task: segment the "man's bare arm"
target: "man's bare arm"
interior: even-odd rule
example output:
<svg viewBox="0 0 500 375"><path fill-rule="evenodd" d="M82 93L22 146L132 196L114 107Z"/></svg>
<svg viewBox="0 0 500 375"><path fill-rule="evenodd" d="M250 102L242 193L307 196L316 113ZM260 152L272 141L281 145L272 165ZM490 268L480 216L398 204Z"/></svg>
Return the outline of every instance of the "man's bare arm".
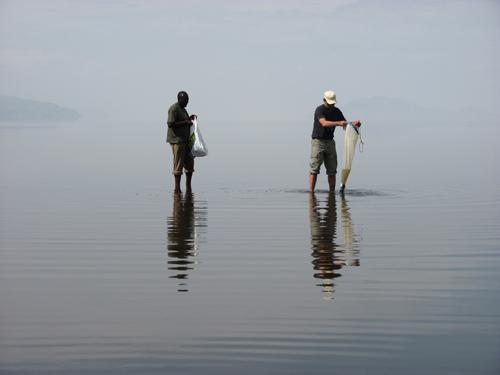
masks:
<svg viewBox="0 0 500 375"><path fill-rule="evenodd" d="M328 121L324 118L317 119L323 127L333 127L340 126L344 127L347 125L348 121ZM358 127L361 126L361 122L359 121L353 121L352 124Z"/></svg>

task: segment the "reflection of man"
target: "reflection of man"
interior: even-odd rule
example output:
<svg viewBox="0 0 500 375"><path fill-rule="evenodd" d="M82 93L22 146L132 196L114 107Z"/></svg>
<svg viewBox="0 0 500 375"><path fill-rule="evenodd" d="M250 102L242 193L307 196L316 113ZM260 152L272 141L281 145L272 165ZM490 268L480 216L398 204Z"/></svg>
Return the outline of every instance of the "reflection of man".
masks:
<svg viewBox="0 0 500 375"><path fill-rule="evenodd" d="M336 208L335 195L330 193L325 207L320 207L314 193L310 193L310 217L311 239L313 262L313 269L320 272L314 274L314 277L323 280L323 284L317 284L323 287L323 293L334 293L334 286L333 279L342 276L334 271L341 269L340 259L337 254L342 251L336 243Z"/></svg>
<svg viewBox="0 0 500 375"><path fill-rule="evenodd" d="M323 287L323 293L333 293L335 284L333 280L341 275L338 271L344 266L359 266L359 251L355 245L356 241L352 229L352 223L348 207L344 197L342 200L342 223L344 239L344 245L339 245L337 239L337 218L336 201L334 193L329 193L327 198L325 207L321 207L314 193L310 193L310 211L311 245L313 260L314 270L319 272L313 274L315 278L323 279L323 283L317 285ZM325 299L333 299L333 297L325 297Z"/></svg>
<svg viewBox="0 0 500 375"><path fill-rule="evenodd" d="M173 194L173 212L171 217L167 218L168 257L171 258L168 262L169 265L168 270L175 270L179 273L169 278L188 279L187 271L193 269L193 266L196 262L188 258L196 256L194 243L195 233L195 221L194 212L193 195L186 193L185 198L180 194ZM187 289L179 289L179 291L187 291ZM183 282L178 285L185 285Z"/></svg>

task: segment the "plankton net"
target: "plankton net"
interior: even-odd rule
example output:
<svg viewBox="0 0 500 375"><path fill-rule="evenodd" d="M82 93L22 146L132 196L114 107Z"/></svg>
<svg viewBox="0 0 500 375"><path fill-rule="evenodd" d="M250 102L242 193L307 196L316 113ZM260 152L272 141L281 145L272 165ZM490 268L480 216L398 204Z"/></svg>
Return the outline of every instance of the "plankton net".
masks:
<svg viewBox="0 0 500 375"><path fill-rule="evenodd" d="M345 134L344 154L343 157L342 171L340 187L340 191L343 192L345 188L345 185L351 170L352 162L354 155L359 134L358 128L349 121L344 130Z"/></svg>

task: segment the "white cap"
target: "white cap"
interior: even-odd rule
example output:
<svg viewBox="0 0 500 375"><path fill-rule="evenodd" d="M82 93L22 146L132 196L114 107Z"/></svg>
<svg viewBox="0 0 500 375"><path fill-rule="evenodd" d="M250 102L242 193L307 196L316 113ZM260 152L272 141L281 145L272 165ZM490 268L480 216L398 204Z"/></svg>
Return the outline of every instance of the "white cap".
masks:
<svg viewBox="0 0 500 375"><path fill-rule="evenodd" d="M328 104L335 104L336 102L336 94L332 91L328 91L324 93L324 98Z"/></svg>

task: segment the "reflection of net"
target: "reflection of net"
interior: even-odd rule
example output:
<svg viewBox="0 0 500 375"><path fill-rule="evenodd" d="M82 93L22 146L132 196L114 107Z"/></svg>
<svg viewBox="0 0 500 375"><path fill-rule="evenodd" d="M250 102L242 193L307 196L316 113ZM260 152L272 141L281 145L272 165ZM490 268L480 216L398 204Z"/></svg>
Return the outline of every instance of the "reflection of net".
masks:
<svg viewBox="0 0 500 375"><path fill-rule="evenodd" d="M188 271L193 270L194 266L197 262L193 259L197 254L199 244L201 236L200 228L206 227L205 207L195 208L192 194L188 194L183 198L180 194L176 194L174 198L172 216L167 218L167 239L168 243L167 247L168 251L168 269L178 272L174 275L169 276L169 278L176 278L180 280L188 279ZM187 283L179 283L180 286L185 286ZM179 291L187 291L187 289L179 289Z"/></svg>
<svg viewBox="0 0 500 375"><path fill-rule="evenodd" d="M355 244L357 241L355 237L352 221L350 213L350 209L347 204L345 198L342 198L342 206L341 210L342 222L343 237L344 243L344 264L348 266L359 266L359 251Z"/></svg>

